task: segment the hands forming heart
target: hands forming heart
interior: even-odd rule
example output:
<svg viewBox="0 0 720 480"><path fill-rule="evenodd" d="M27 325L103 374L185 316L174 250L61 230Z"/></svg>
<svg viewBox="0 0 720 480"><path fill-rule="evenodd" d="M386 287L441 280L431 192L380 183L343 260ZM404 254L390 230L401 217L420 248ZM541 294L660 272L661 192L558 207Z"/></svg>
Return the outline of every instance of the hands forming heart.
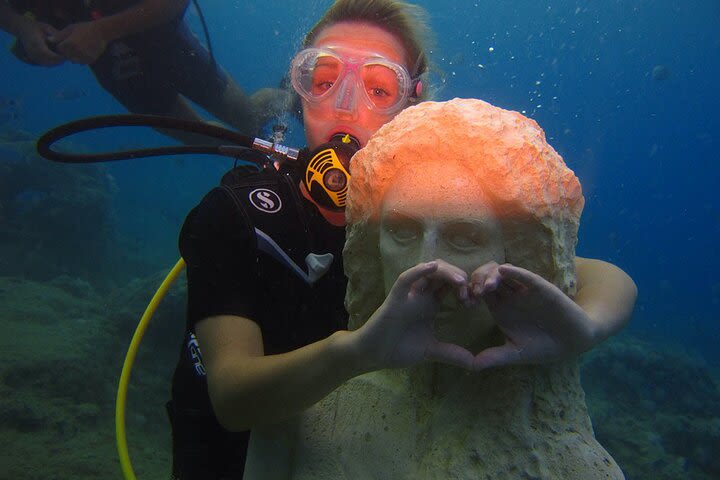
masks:
<svg viewBox="0 0 720 480"><path fill-rule="evenodd" d="M475 371L504 365L545 363L571 357L588 348L590 320L586 313L569 297L553 284L533 272L508 264L499 265L493 262L480 266L468 277L464 271L440 259L410 268L397 279L385 301L357 332L359 343L368 356L373 368L391 368L411 366L426 361L434 361L458 366ZM454 294L466 308L482 302L486 304L505 340L503 344L474 353L459 345L438 341L435 337L433 320L440 306L440 298L447 294Z"/></svg>

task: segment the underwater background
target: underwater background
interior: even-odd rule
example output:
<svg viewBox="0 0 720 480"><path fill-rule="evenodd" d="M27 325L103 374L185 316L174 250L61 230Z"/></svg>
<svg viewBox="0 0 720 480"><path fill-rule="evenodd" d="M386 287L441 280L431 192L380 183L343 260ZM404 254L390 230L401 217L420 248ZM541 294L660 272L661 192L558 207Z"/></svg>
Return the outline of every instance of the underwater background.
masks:
<svg viewBox="0 0 720 480"><path fill-rule="evenodd" d="M582 357L582 375L596 435L631 479L720 479L720 247L720 119L720 4L717 0L549 1L431 0L414 2L426 8L437 40L432 56L437 100L472 96L537 119L549 141L581 179L586 200L577 255L607 260L626 270L638 285L639 295L633 319L624 332ZM0 342L3 358L0 373L0 479L122 478L114 445L114 401L122 360L137 322L152 294L178 257L177 234L186 214L232 165L228 159L205 156L170 157L94 165L54 165L34 154L34 140L43 132L63 122L93 115L126 112L96 81L86 67L68 64L54 68L29 67L4 50L0 55ZM201 1L216 59L247 92L279 84L304 33L324 11L331 1ZM180 281L162 304L141 347L132 379L128 409L128 441L138 478L167 478L170 466L169 431L164 408L184 326L184 287ZM85 151L167 144L171 141L151 131L135 128L78 135L71 140L73 148ZM302 146L302 126L292 119L285 144ZM198 15L191 5L185 18L204 42ZM0 45L9 46L13 38L0 32Z"/></svg>

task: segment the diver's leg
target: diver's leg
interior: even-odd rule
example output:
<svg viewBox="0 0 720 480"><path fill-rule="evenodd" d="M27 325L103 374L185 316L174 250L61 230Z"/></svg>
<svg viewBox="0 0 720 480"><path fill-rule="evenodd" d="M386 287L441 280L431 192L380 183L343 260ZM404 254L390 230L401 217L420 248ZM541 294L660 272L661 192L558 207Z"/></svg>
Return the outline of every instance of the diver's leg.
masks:
<svg viewBox="0 0 720 480"><path fill-rule="evenodd" d="M213 115L231 125L241 133L248 132L254 135L259 134L262 126L272 119L278 117L290 107L291 97L288 91L276 88L261 88L248 97L231 78L219 101L209 101L207 108Z"/></svg>
<svg viewBox="0 0 720 480"><path fill-rule="evenodd" d="M153 63L154 55L149 55L133 42L116 42L111 43L106 52L90 67L98 83L131 113L160 115L169 116L190 120L203 121L202 116L173 88L172 79L168 80ZM186 144L211 144L216 142L204 136L168 129L155 129L159 132Z"/></svg>
<svg viewBox="0 0 720 480"><path fill-rule="evenodd" d="M267 88L261 89L251 95L247 95L227 72L211 58L208 51L190 31L186 24L181 23L173 34L173 51L162 56L165 67L175 80L174 84L180 93L241 133L248 135L257 135L262 127L267 121L283 112L290 99L289 93L284 90Z"/></svg>

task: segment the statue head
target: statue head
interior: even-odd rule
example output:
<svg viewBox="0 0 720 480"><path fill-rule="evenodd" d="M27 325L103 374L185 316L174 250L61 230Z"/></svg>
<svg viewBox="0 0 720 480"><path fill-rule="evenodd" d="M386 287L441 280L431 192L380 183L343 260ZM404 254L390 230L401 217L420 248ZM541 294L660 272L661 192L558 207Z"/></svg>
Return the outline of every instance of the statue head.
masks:
<svg viewBox="0 0 720 480"><path fill-rule="evenodd" d="M574 292L574 253L580 216L584 201L577 178L546 140L543 132L535 121L515 112L500 109L480 100L456 99L448 102L425 102L402 112L392 121L381 128L353 158L347 211L348 235L345 250L345 265L349 280L347 300L351 329L361 325L379 305L399 274L416 263L440 258L463 269L469 274L487 261L508 262L538 273L568 293ZM461 306L454 304L447 308L458 310Z"/></svg>

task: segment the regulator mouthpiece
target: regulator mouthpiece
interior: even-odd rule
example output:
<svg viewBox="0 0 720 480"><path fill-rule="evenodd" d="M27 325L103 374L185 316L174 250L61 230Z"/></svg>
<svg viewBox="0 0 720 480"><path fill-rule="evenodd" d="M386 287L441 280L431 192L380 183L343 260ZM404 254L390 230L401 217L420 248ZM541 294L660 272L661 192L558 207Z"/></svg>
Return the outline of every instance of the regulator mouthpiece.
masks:
<svg viewBox="0 0 720 480"><path fill-rule="evenodd" d="M345 144L355 149L355 152L361 148L359 141L354 137L349 134L345 133L337 133L331 137L330 142L335 142Z"/></svg>
<svg viewBox="0 0 720 480"><path fill-rule="evenodd" d="M348 134L335 134L328 143L320 146L310 154L303 181L307 190L316 203L328 209L335 211L343 211L346 205L348 184L350 178L349 167L351 157L360 149L359 142L353 137Z"/></svg>

